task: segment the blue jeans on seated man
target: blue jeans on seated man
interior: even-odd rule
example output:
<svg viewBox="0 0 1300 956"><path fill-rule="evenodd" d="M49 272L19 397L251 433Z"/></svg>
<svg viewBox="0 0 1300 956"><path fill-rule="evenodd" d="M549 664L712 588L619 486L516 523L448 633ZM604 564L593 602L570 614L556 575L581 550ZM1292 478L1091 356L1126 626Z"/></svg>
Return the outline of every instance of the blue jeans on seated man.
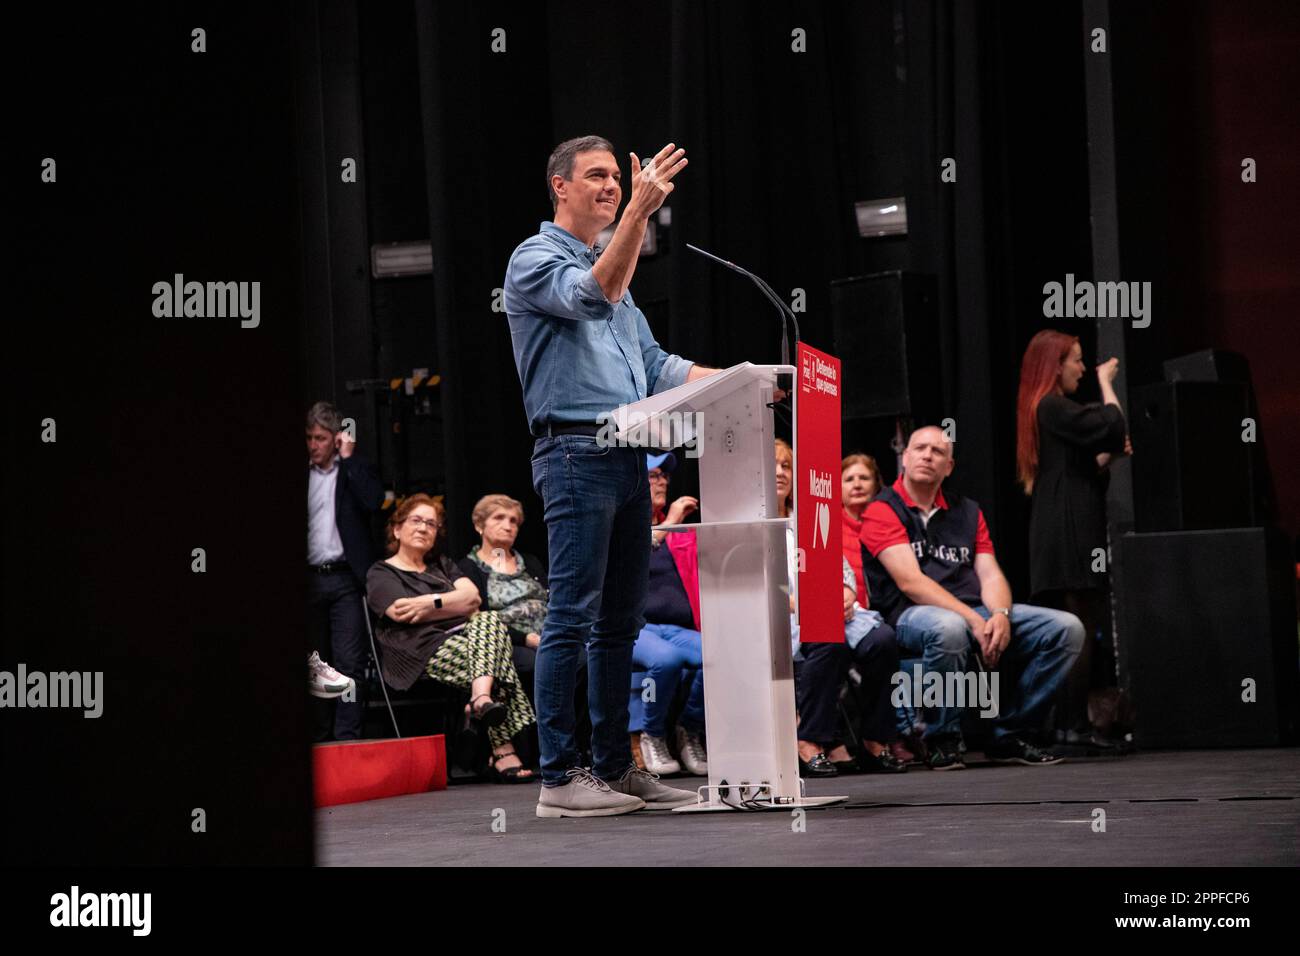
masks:
<svg viewBox="0 0 1300 956"><path fill-rule="evenodd" d="M1053 703L1083 645L1086 631L1078 618L1068 613L1029 605L1013 604L1010 611L1011 639L999 662L999 714L991 720L993 739L1013 736L1031 739L1040 732ZM921 657L924 673L967 672L973 647L978 648L964 618L956 612L935 606L915 605L902 612L895 627L901 657ZM961 707L925 708L927 724L925 738L961 734ZM973 609L987 620L992 613L982 605Z"/></svg>
<svg viewBox="0 0 1300 956"><path fill-rule="evenodd" d="M653 683L648 685L634 684L631 689L643 701L642 718L638 725L629 722L629 733L641 732L660 739L666 736L668 712L674 700L685 669L692 669L693 673L687 699L678 720L679 726L692 734L704 731L704 692L701 636L699 631L674 625L646 624L635 642L633 650L633 667Z"/></svg>
<svg viewBox="0 0 1300 956"><path fill-rule="evenodd" d="M588 702L592 727L592 773L604 780L616 780L633 765L628 742L628 690L631 678L633 645L643 625L650 554L651 507L644 449L598 445L594 436L570 434L538 438L532 459L533 487L543 502L550 557L548 610L535 665L535 690L543 786L566 785L567 771L580 766L575 737L574 687L581 648L587 647Z"/></svg>

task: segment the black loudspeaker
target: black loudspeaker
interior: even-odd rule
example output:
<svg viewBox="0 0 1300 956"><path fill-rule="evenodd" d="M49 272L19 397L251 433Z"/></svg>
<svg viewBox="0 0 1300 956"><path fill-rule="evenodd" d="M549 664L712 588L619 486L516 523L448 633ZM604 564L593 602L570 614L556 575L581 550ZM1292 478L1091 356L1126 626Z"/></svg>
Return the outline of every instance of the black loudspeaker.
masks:
<svg viewBox="0 0 1300 956"><path fill-rule="evenodd" d="M1249 416L1248 386L1237 383L1179 381L1138 387L1130 391L1129 427L1134 451L1132 458L1135 524L1138 532L1174 531L1248 527L1258 524L1257 488L1254 478L1254 444L1243 440L1243 420Z"/></svg>
<svg viewBox="0 0 1300 956"><path fill-rule="evenodd" d="M832 281L830 298L835 338L835 353L843 363L842 415L846 419L865 419L879 417L909 417L918 422L938 422L943 397L938 335L937 282L934 276L897 271Z"/></svg>
<svg viewBox="0 0 1300 956"><path fill-rule="evenodd" d="M1265 746L1293 743L1300 725L1294 565L1285 536L1275 529L1254 528L1153 534L1126 534L1119 537L1121 570L1117 592L1120 629L1116 637L1121 686L1127 690L1136 708L1135 743L1148 747Z"/></svg>
<svg viewBox="0 0 1300 956"><path fill-rule="evenodd" d="M1250 380L1248 363L1245 357L1237 353L1209 349L1168 360L1163 363L1165 382L1189 381L1212 382L1231 382L1249 385Z"/></svg>

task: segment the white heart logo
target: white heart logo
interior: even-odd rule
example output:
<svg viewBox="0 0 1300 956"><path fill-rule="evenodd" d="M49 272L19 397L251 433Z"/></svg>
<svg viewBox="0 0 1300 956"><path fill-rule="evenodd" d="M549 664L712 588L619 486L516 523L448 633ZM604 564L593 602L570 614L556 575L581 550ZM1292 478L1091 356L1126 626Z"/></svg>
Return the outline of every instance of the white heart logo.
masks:
<svg viewBox="0 0 1300 956"><path fill-rule="evenodd" d="M830 510L828 505L824 503L819 503L818 508L818 521L820 529L823 546L828 546L829 543L828 532L830 517Z"/></svg>

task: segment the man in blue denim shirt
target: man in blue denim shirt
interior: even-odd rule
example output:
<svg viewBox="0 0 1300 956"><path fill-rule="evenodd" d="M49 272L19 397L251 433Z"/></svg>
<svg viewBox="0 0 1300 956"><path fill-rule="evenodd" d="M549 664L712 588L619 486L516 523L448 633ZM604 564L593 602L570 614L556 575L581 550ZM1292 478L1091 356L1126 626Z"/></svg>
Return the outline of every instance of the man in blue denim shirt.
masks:
<svg viewBox="0 0 1300 956"><path fill-rule="evenodd" d="M670 808L695 801L693 793L664 786L634 765L628 744L628 693L633 643L642 626L647 584L651 509L643 449L614 446L597 438L602 413L715 372L663 351L628 291L648 221L674 187L671 180L686 164L683 150L667 145L643 169L631 154L632 193L608 247L598 258L592 248L597 235L615 219L621 198L621 175L609 141L590 135L560 144L549 158L547 180L556 216L513 252L503 293L530 429L537 438L532 461L534 487L544 504L550 563L548 613L537 654L535 678L543 784L536 815L543 817L614 815L644 808ZM574 738L574 692L578 656L587 645L593 767L581 768Z"/></svg>

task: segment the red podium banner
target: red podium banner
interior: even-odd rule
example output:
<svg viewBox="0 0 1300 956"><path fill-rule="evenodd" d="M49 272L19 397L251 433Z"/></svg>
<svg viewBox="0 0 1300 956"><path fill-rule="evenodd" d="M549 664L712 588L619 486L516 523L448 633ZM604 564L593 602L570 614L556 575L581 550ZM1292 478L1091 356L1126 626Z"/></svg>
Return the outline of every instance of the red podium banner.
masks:
<svg viewBox="0 0 1300 956"><path fill-rule="evenodd" d="M844 642L844 638L840 467L841 455L841 361L799 342L797 360L794 487L796 496L798 592L797 608L801 643Z"/></svg>

